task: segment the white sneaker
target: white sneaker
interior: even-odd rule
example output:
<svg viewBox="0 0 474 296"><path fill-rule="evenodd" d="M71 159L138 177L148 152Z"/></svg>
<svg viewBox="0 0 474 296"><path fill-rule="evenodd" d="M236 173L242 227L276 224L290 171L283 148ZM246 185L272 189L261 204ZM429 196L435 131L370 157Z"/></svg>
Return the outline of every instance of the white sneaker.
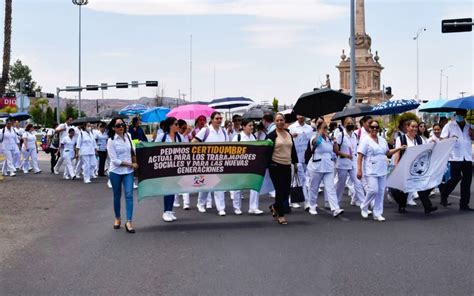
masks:
<svg viewBox="0 0 474 296"><path fill-rule="evenodd" d="M259 209L251 209L253 210L249 210L248 213L251 214L259 215L263 214L263 211Z"/></svg>
<svg viewBox="0 0 474 296"><path fill-rule="evenodd" d="M218 210L218 215L221 216L225 216L226 214L227 213L223 210L219 211Z"/></svg>
<svg viewBox="0 0 474 296"><path fill-rule="evenodd" d="M298 203L291 203L290 206L295 209L301 208L301 205Z"/></svg>
<svg viewBox="0 0 474 296"><path fill-rule="evenodd" d="M171 212L164 212L162 216L162 219L166 222L173 222L173 219L170 213Z"/></svg>
<svg viewBox="0 0 474 296"><path fill-rule="evenodd" d="M212 209L212 201L211 203L207 203L206 205L206 209Z"/></svg>
<svg viewBox="0 0 474 296"><path fill-rule="evenodd" d="M413 198L416 199L420 198L419 197L418 193L416 192L413 193Z"/></svg>
<svg viewBox="0 0 474 296"><path fill-rule="evenodd" d="M66 180L69 180L72 179L68 176L66 174L63 178Z"/></svg>
<svg viewBox="0 0 474 296"><path fill-rule="evenodd" d="M173 207L179 208L180 207L180 203L179 202L175 202L173 205Z"/></svg>
<svg viewBox="0 0 474 296"><path fill-rule="evenodd" d="M319 186L318 193L324 192L322 191L324 190L320 187Z"/></svg>
<svg viewBox="0 0 474 296"><path fill-rule="evenodd" d="M337 217L345 212L344 211L343 209L337 209L339 210L335 210L333 213L333 217Z"/></svg>
<svg viewBox="0 0 474 296"><path fill-rule="evenodd" d="M417 206L417 203L415 201L411 200L407 202L407 205L412 206Z"/></svg>
<svg viewBox="0 0 474 296"><path fill-rule="evenodd" d="M84 183L86 184L88 184L93 183L89 180L85 180Z"/></svg>
<svg viewBox="0 0 474 296"><path fill-rule="evenodd" d="M134 183L133 185L133 189L137 189L138 187L138 185Z"/></svg>
<svg viewBox="0 0 474 296"><path fill-rule="evenodd" d="M23 171L24 174L28 174L30 172L26 170Z"/></svg>
<svg viewBox="0 0 474 296"><path fill-rule="evenodd" d="M237 215L242 215L242 211L239 209L234 209L234 214Z"/></svg>
<svg viewBox="0 0 474 296"><path fill-rule="evenodd" d="M10 176L9 174L10 177L15 177L16 175L16 173L14 172L10 172Z"/></svg>
<svg viewBox="0 0 474 296"><path fill-rule="evenodd" d="M197 208L200 213L205 213L206 212L206 208L202 205L199 205L198 203Z"/></svg>
<svg viewBox="0 0 474 296"><path fill-rule="evenodd" d="M317 215L318 214L316 208L310 208L309 210L309 214L312 215Z"/></svg>
<svg viewBox="0 0 474 296"><path fill-rule="evenodd" d="M109 180L107 183L108 188L110 188L111 190L112 186L110 179Z"/></svg>
<svg viewBox="0 0 474 296"><path fill-rule="evenodd" d="M369 215L368 211L361 210L361 215L363 219L367 219Z"/></svg>
<svg viewBox="0 0 474 296"><path fill-rule="evenodd" d="M55 175L59 175L59 170L55 167L53 170Z"/></svg>
<svg viewBox="0 0 474 296"><path fill-rule="evenodd" d="M381 222L383 222L387 220L382 216L375 216L372 218L376 221Z"/></svg>
<svg viewBox="0 0 474 296"><path fill-rule="evenodd" d="M97 179L99 177L96 175L92 175L92 179Z"/></svg>
<svg viewBox="0 0 474 296"><path fill-rule="evenodd" d="M276 192L274 191L270 192L269 191L269 196L273 198L277 197L276 196Z"/></svg>
<svg viewBox="0 0 474 296"><path fill-rule="evenodd" d="M370 210L367 211L368 215L372 215L374 213Z"/></svg>
<svg viewBox="0 0 474 296"><path fill-rule="evenodd" d="M188 205L183 205L183 210L189 210L190 208L190 206Z"/></svg>
<svg viewBox="0 0 474 296"><path fill-rule="evenodd" d="M177 217L176 217L174 212L169 212L169 214L173 220L174 221L178 220L177 219Z"/></svg>

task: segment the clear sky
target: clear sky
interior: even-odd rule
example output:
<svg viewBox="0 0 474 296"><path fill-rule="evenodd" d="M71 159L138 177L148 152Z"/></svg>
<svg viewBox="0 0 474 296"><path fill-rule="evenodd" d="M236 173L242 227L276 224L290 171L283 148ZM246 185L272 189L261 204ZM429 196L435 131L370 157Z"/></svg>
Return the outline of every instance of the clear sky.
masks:
<svg viewBox="0 0 474 296"><path fill-rule="evenodd" d="M339 88L339 75L335 66L339 63L342 48L349 56L349 0L101 0L91 0L82 11L83 28L82 75L83 85L133 81L158 80L166 96L178 96L179 89L189 97L190 34L193 34L193 100L211 100L214 96L214 67L216 72L215 97L244 96L260 101L277 97L281 103L292 104L303 93L324 82L326 73L330 74L333 88ZM440 90L440 70L452 64L445 72L449 80L449 98L458 97L461 91L473 93L474 45L473 33L441 34L440 22L445 18L473 17L474 1L441 0L435 1L420 0L416 1L366 0L366 30L372 38L372 52L379 51L380 63L386 68L382 73L382 83L391 87L396 98L413 98L416 93L416 43L413 38L420 27L426 27L420 38L420 98L438 99ZM32 68L34 79L48 92L55 92L56 86L77 85L78 69L78 8L69 0L14 0L13 8L12 63L17 57ZM156 95L158 89L142 87L138 89L105 91L105 97L134 99ZM100 92L85 92L83 98L100 98ZM446 75L443 79L442 97L446 96ZM3 10L0 19L3 25Z"/></svg>

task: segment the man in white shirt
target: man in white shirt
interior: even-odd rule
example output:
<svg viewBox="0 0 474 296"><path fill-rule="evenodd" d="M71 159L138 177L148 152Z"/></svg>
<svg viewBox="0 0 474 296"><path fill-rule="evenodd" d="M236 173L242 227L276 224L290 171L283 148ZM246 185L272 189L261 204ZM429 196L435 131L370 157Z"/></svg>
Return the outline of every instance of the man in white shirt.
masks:
<svg viewBox="0 0 474 296"><path fill-rule="evenodd" d="M199 142L212 142L216 143L221 142L226 142L230 140L225 129L221 126L222 120L222 116L220 112L213 112L211 115L211 126L202 128L196 135L192 142L196 143ZM219 216L226 216L225 207L225 196L223 191L215 191L214 194L214 199ZM197 207L199 212L203 213L207 212L205 206L207 200L208 192L199 192L198 197Z"/></svg>
<svg viewBox="0 0 474 296"><path fill-rule="evenodd" d="M308 143L311 138L313 134L313 128L309 125L305 123L305 117L297 114L297 121L289 126L289 131L293 138L298 158L298 165L297 163L298 171L298 176L301 184L306 184L306 180L305 176L306 174L305 153ZM305 198L305 209L307 205L309 208L309 195L307 186L303 186L303 191ZM295 208L299 208L301 206L297 203L292 203L291 207Z"/></svg>
<svg viewBox="0 0 474 296"><path fill-rule="evenodd" d="M473 126L465 121L466 110L462 111L457 111L454 119L444 126L441 134L441 138L457 138L456 143L452 151L449 159L451 176L444 187L441 193L441 200L440 204L445 207L449 205L448 201L448 197L461 180L461 189L460 210L465 211L474 211L474 209L469 207L470 197L470 190L472 179L472 140L471 135Z"/></svg>

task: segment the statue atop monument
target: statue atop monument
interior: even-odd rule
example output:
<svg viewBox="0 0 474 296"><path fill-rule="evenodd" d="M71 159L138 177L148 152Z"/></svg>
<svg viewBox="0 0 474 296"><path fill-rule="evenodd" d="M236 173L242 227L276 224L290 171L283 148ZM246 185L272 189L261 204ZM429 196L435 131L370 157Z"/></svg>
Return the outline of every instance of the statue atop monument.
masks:
<svg viewBox="0 0 474 296"><path fill-rule="evenodd" d="M320 88L331 88L330 75L328 74L326 74L326 84L322 84Z"/></svg>

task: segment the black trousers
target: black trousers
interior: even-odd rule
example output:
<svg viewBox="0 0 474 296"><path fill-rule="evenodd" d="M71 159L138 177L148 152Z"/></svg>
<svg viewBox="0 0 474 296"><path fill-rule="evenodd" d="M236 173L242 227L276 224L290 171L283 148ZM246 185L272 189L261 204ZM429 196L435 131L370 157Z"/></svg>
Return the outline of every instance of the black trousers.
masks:
<svg viewBox="0 0 474 296"><path fill-rule="evenodd" d="M403 192L399 190L394 189L390 189L393 197L399 206L399 208L405 208L407 205L407 201L408 193ZM428 189L430 190L418 191L419 198L421 201L425 210L427 210L431 209L432 205L431 201L429 197L430 193L433 189Z"/></svg>
<svg viewBox="0 0 474 296"><path fill-rule="evenodd" d="M49 152L51 157L50 161L51 169L51 173L54 173L54 167L56 166L58 159L58 155L56 154L58 151L58 149L49 148Z"/></svg>
<svg viewBox="0 0 474 296"><path fill-rule="evenodd" d="M283 217L287 209L286 209L290 193L291 183L291 165L284 165L273 162L270 162L269 169L270 177L274 186L276 193L274 207L280 217Z"/></svg>
<svg viewBox="0 0 474 296"><path fill-rule="evenodd" d="M450 161L450 170L451 178L448 180L441 193L441 202L447 202L448 197L452 192L461 180L461 191L460 208L464 208L469 206L470 198L470 190L472 179L472 161Z"/></svg>
<svg viewBox="0 0 474 296"><path fill-rule="evenodd" d="M99 160L98 173L99 176L105 176L105 165L107 157L107 151L98 151Z"/></svg>

